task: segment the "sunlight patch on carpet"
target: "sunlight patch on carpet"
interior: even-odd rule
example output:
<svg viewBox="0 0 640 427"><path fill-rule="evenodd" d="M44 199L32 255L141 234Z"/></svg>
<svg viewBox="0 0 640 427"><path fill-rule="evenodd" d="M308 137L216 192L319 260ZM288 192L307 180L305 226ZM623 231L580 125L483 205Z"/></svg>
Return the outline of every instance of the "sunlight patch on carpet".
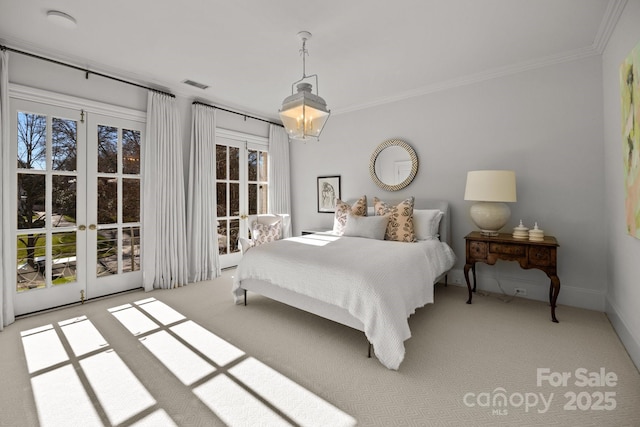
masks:
<svg viewBox="0 0 640 427"><path fill-rule="evenodd" d="M58 323L62 330L74 353L78 357L100 349L109 345L104 338L91 322L84 316L59 322Z"/></svg>
<svg viewBox="0 0 640 427"><path fill-rule="evenodd" d="M277 426L290 426L291 424L286 421L275 413L267 406L251 394L230 379L226 375L220 374L192 391L219 417L228 425L233 426L250 426L254 425Z"/></svg>
<svg viewBox="0 0 640 427"><path fill-rule="evenodd" d="M139 378L131 370L87 316L81 316L21 332L22 339L40 426L74 425L91 426L95 425L176 426L171 417L144 385L145 381L154 381L151 376L171 374L185 385L183 390L173 382L171 393L188 394L183 397L197 397L211 412L211 418L217 417L228 425L257 425L354 426L357 420L255 358L250 357L242 350L181 314L166 304L153 298L142 300L107 309L113 316L143 346L129 345L124 350L136 353L151 370Z"/></svg>
<svg viewBox="0 0 640 427"><path fill-rule="evenodd" d="M67 354L56 332L51 324L21 332L23 347L27 363L29 373L32 374L43 369L50 367L68 360Z"/></svg>
<svg viewBox="0 0 640 427"><path fill-rule="evenodd" d="M129 304L127 304L120 306L107 310L119 320L121 324L135 336L143 334L150 331L158 329L158 325L134 307Z"/></svg>
<svg viewBox="0 0 640 427"><path fill-rule="evenodd" d="M140 341L157 359L185 385L190 385L215 371L215 368L175 338L165 331L159 331L148 336L141 338Z"/></svg>
<svg viewBox="0 0 640 427"><path fill-rule="evenodd" d="M83 359L80 364L88 380L103 408L110 422L114 425L120 424L157 403L151 395L114 351L110 350Z"/></svg>
<svg viewBox="0 0 640 427"><path fill-rule="evenodd" d="M166 326L185 319L185 317L164 303L153 298L150 298L135 302L136 306L137 305L162 324Z"/></svg>
<svg viewBox="0 0 640 427"><path fill-rule="evenodd" d="M72 365L66 365L56 369L33 377L31 381L33 393L41 427L52 426L80 426L87 427L103 425L92 403Z"/></svg>
<svg viewBox="0 0 640 427"><path fill-rule="evenodd" d="M300 425L309 426L335 426L352 426L356 424L356 420L350 416L273 369L253 358L249 358L228 370L232 375Z"/></svg>
<svg viewBox="0 0 640 427"><path fill-rule="evenodd" d="M220 366L224 366L240 357L244 356L244 352L201 326L192 321L188 321L170 328L175 334Z"/></svg>
<svg viewBox="0 0 640 427"><path fill-rule="evenodd" d="M108 418L110 425L117 425L132 419L156 405L156 401L111 347L104 337L86 316L82 316L58 322L59 329L51 324L21 332L24 350L31 379L31 385L40 426L83 426L103 425L104 417ZM167 416L161 413L150 419L166 420ZM171 425L171 422L164 422L160 425ZM103 411L101 416L99 408Z"/></svg>

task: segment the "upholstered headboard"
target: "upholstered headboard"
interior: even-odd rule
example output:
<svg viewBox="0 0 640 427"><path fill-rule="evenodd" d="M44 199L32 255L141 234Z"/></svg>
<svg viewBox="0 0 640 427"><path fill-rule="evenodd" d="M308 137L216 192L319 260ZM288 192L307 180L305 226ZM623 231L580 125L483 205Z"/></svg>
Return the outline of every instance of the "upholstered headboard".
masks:
<svg viewBox="0 0 640 427"><path fill-rule="evenodd" d="M420 198L416 197L414 203L414 209L438 209L444 213L440 222L439 229L440 240L447 243L451 246L451 220L450 216L449 203L443 200ZM389 199L378 196L377 197L390 205L396 205L407 199ZM367 196L367 202L369 209L369 215L372 214L373 196ZM349 199L346 203L353 205L358 199Z"/></svg>
<svg viewBox="0 0 640 427"><path fill-rule="evenodd" d="M414 204L414 209L438 209L443 212L443 214L439 228L440 240L450 245L451 245L451 223L449 205L447 201L431 199L420 199L416 198Z"/></svg>

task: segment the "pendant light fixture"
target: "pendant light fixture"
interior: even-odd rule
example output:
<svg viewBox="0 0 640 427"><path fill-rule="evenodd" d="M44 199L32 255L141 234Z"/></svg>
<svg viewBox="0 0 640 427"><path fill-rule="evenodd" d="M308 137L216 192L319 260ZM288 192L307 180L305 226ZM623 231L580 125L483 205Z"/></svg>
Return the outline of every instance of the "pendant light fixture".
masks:
<svg viewBox="0 0 640 427"><path fill-rule="evenodd" d="M311 38L311 33L306 31L302 31L297 34L302 42L302 47L301 51L303 68L303 74L302 78L292 84L292 94L284 99L279 115L288 134L291 139L302 140L318 140L325 124L329 117L331 111L327 109L326 101L318 95L318 78L317 74L306 76L306 56L308 52L306 49L306 41ZM312 94L312 85L303 81L309 78L315 78L316 86L316 94ZM294 94L294 86L298 88Z"/></svg>

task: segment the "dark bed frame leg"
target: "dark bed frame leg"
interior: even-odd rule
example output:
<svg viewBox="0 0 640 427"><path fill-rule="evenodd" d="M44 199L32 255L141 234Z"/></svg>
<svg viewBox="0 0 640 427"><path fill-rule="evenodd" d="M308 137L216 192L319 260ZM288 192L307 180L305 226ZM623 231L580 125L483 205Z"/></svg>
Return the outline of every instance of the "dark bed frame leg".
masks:
<svg viewBox="0 0 640 427"><path fill-rule="evenodd" d="M372 345L370 342L368 345L368 358L371 358Z"/></svg>
<svg viewBox="0 0 640 427"><path fill-rule="evenodd" d="M448 280L448 275L445 275L445 281L444 286L446 287L448 283L447 284Z"/></svg>
<svg viewBox="0 0 640 427"><path fill-rule="evenodd" d="M248 305L247 304L247 292L248 291L244 290L244 306Z"/></svg>

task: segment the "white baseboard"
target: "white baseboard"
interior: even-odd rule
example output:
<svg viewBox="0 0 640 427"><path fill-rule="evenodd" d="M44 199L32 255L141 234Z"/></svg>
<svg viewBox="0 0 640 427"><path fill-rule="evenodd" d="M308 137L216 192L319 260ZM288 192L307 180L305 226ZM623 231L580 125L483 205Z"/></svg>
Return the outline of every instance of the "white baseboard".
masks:
<svg viewBox="0 0 640 427"><path fill-rule="evenodd" d="M613 327L636 367L636 368L640 370L640 343L637 338L632 334L623 318L620 314L616 305L611 302L608 297L606 300L606 313Z"/></svg>
<svg viewBox="0 0 640 427"><path fill-rule="evenodd" d="M535 280L528 280L518 277L503 275L497 280L495 276L484 274L477 274L478 284L477 289L490 292L501 293L504 291L507 295L515 295L515 288L526 289L526 296L521 297L534 300L545 301L549 300L549 279ZM597 291L569 286L563 285L561 279L561 287L557 303L559 305L565 305L604 312L606 305L605 301L606 295L604 291ZM466 287L466 283L462 269L453 269L448 274L448 283L454 285ZM473 281L472 274L470 270L469 274L471 283Z"/></svg>

